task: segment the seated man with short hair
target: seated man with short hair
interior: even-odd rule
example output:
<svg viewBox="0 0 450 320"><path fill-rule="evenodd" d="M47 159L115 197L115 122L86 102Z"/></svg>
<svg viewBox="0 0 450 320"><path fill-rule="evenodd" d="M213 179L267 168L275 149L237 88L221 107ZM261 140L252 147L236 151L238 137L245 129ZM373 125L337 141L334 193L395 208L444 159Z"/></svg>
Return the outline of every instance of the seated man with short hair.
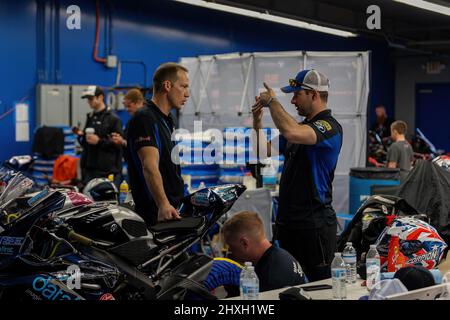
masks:
<svg viewBox="0 0 450 320"><path fill-rule="evenodd" d="M255 271L259 279L261 292L285 287L299 285L305 283L305 278L300 265L286 250L277 247L271 244L265 235L263 222L257 213L244 211L234 215L226 221L222 228L223 239L228 246L233 258L241 263L250 262L255 266Z"/></svg>

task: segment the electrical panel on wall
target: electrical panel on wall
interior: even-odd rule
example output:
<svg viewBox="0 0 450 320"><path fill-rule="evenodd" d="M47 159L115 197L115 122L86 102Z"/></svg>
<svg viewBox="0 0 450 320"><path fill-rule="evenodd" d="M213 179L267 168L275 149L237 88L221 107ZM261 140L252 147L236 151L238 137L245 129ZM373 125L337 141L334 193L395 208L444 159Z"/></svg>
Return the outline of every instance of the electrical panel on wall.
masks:
<svg viewBox="0 0 450 320"><path fill-rule="evenodd" d="M67 85L37 85L37 125L56 126L68 126L70 121L70 87Z"/></svg>
<svg viewBox="0 0 450 320"><path fill-rule="evenodd" d="M89 85L37 85L38 106L37 119L38 125L55 126L78 126L84 128L87 113L93 111L88 104L87 99L82 99L83 92ZM113 110L125 110L123 103L123 98L126 92L113 90L106 91L105 103Z"/></svg>
<svg viewBox="0 0 450 320"><path fill-rule="evenodd" d="M91 112L92 110L88 104L87 99L81 99L84 90L89 86L85 85L71 85L72 92L71 97L71 126L79 126L80 128L84 128L87 113Z"/></svg>

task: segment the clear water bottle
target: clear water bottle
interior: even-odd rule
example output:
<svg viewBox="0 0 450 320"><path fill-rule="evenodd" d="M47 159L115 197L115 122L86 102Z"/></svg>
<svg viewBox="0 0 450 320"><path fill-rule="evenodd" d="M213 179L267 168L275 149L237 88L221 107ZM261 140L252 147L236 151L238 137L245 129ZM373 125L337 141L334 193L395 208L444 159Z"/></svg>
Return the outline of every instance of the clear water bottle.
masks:
<svg viewBox="0 0 450 320"><path fill-rule="evenodd" d="M367 254L366 259L366 285L368 290L371 290L374 286L380 282L380 257L375 244L374 245L370 245L370 249Z"/></svg>
<svg viewBox="0 0 450 320"><path fill-rule="evenodd" d="M244 299L243 290L243 284L245 277L246 279L246 274L248 271L248 267L252 266L252 263L250 262L245 262L244 266L241 271L240 276L240 295L242 299Z"/></svg>
<svg viewBox="0 0 450 320"><path fill-rule="evenodd" d="M341 253L337 252L336 253L331 265L332 284L333 300L342 300L347 298L346 283L346 265L342 257Z"/></svg>
<svg viewBox="0 0 450 320"><path fill-rule="evenodd" d="M273 163L271 159L266 160L266 166L263 168L261 172L262 176L262 180L263 186L264 188L274 192L275 190L276 192L277 180L277 176L278 178L277 172Z"/></svg>
<svg viewBox="0 0 450 320"><path fill-rule="evenodd" d="M357 272L356 270L357 258L357 254L355 249L352 245L352 242L347 242L342 254L342 257L346 265L347 272L346 273L346 279L347 283L355 283L356 281L356 276Z"/></svg>
<svg viewBox="0 0 450 320"><path fill-rule="evenodd" d="M258 276L257 276L253 266L248 266L243 279L242 282L242 286L243 300L258 300L259 296L259 281Z"/></svg>

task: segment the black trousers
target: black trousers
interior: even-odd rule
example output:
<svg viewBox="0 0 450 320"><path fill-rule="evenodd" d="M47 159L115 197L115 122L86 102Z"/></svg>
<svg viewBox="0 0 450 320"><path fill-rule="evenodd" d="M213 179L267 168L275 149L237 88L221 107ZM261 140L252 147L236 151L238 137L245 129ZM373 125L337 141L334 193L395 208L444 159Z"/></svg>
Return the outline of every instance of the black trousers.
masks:
<svg viewBox="0 0 450 320"><path fill-rule="evenodd" d="M316 229L292 229L277 225L276 236L279 243L280 247L288 251L300 264L305 274L310 282L330 278L331 276L331 263L333 259L336 248L336 241L337 223L330 226L326 225L324 227Z"/></svg>

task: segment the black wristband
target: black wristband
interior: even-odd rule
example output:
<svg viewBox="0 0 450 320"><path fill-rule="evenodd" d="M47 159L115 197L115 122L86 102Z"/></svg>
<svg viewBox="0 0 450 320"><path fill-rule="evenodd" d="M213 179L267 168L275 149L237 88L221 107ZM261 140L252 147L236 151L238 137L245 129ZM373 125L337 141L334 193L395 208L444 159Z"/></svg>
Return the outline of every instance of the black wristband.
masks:
<svg viewBox="0 0 450 320"><path fill-rule="evenodd" d="M275 98L271 97L270 98L266 104L265 103L265 107L269 108L271 103L272 103L274 99Z"/></svg>

